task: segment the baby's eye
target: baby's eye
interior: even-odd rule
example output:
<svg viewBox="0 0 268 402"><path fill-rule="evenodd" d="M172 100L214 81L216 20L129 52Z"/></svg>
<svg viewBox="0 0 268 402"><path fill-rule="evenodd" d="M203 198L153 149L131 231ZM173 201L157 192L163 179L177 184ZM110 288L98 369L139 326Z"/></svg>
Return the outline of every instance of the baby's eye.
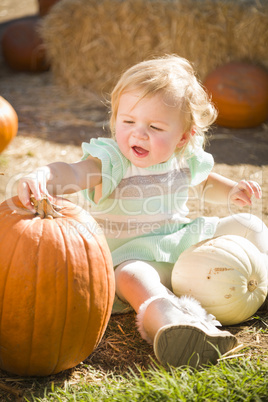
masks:
<svg viewBox="0 0 268 402"><path fill-rule="evenodd" d="M153 125L149 126L154 130L159 131L163 131L163 129L159 127Z"/></svg>
<svg viewBox="0 0 268 402"><path fill-rule="evenodd" d="M126 124L132 124L135 122L131 120L124 120L123 122Z"/></svg>

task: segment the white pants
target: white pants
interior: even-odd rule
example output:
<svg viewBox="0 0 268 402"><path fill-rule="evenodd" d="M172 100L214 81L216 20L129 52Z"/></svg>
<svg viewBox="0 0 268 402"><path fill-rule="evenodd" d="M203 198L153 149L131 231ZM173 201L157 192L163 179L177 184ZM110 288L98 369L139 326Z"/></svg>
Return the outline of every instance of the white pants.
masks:
<svg viewBox="0 0 268 402"><path fill-rule="evenodd" d="M223 218L221 218L218 225L214 236L231 235L237 235L245 238L252 242L262 253L268 254L268 229L262 220L255 216L250 214L244 213L240 213L242 214L237 214Z"/></svg>
<svg viewBox="0 0 268 402"><path fill-rule="evenodd" d="M115 271L116 285L116 291L119 298L128 302L134 309L137 312L141 304L153 296L160 296L170 294L171 288L171 276L173 264L160 262L142 261L131 260L123 263L118 266ZM238 235L248 239L268 258L268 229L264 223L257 217L253 215L245 213L241 213L220 219L214 236L229 235Z"/></svg>

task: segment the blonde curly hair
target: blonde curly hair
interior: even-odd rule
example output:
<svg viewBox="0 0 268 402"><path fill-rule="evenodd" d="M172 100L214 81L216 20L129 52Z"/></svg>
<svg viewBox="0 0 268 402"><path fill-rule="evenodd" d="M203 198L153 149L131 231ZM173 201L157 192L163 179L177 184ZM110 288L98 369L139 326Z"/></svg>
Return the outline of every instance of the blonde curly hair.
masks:
<svg viewBox="0 0 268 402"><path fill-rule="evenodd" d="M202 136L205 141L205 134L213 123L217 116L217 112L208 95L197 78L193 68L189 61L176 55L169 55L162 57L140 62L125 71L115 86L111 94L111 110L110 125L112 136L115 136L115 126L120 97L123 93L137 89L140 93L140 99L160 93L166 102L172 102L171 106L177 106L179 110L183 112L185 117L185 131L195 135L189 135L191 144L194 148L196 138Z"/></svg>

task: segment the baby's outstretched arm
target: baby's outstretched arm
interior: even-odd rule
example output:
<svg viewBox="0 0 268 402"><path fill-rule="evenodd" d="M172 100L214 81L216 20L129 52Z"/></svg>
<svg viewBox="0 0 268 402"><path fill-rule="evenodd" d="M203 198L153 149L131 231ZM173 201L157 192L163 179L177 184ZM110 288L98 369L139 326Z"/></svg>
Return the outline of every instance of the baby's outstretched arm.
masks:
<svg viewBox="0 0 268 402"><path fill-rule="evenodd" d="M30 200L31 194L38 200L44 195L51 199L52 198L50 194L57 195L70 194L85 189L90 189L101 183L101 161L96 158L90 157L85 160L69 164L62 162L55 162L37 169L19 180L18 187L18 195L23 205L34 213L35 211Z"/></svg>
<svg viewBox="0 0 268 402"><path fill-rule="evenodd" d="M210 173L207 180L203 184L203 196L206 201L221 204L225 204L231 201L234 205L242 206L251 205L251 199L253 195L258 199L260 199L262 195L261 188L257 182L249 180L250 181L243 180L236 182L218 174L214 173Z"/></svg>

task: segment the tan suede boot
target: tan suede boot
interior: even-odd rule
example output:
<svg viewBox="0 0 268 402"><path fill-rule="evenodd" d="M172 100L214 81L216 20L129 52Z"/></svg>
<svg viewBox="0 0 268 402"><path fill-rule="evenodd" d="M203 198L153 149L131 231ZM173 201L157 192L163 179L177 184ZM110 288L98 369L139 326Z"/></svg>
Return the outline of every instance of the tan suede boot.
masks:
<svg viewBox="0 0 268 402"><path fill-rule="evenodd" d="M153 344L155 354L158 360L162 365L166 366L170 365L176 367L187 365L196 368L211 363L215 364L220 356L233 348L237 345L237 338L228 331L222 331L215 327L221 325L212 315L208 314L195 299L188 297L183 297L179 298L173 295L161 297L153 297L141 305L137 317L137 324L142 337L149 342Z"/></svg>

